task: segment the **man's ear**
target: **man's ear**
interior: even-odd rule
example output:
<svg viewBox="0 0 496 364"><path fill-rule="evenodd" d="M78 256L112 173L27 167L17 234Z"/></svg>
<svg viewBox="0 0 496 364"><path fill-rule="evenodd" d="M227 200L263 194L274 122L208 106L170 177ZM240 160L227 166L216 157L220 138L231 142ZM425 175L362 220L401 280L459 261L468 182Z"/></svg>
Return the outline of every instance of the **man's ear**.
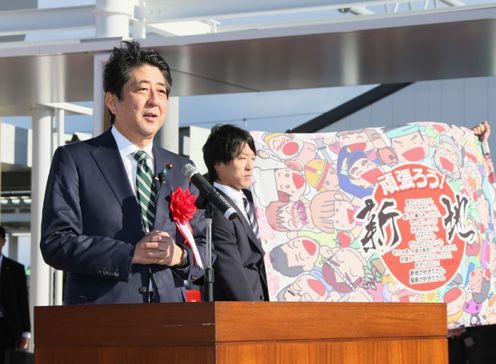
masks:
<svg viewBox="0 0 496 364"><path fill-rule="evenodd" d="M216 162L214 165L214 168L217 172L218 170L218 169L220 166L220 162Z"/></svg>
<svg viewBox="0 0 496 364"><path fill-rule="evenodd" d="M219 180L221 167L223 163L219 162L218 162L214 164L214 169L216 173L216 180Z"/></svg>
<svg viewBox="0 0 496 364"><path fill-rule="evenodd" d="M110 111L113 115L116 115L117 105L118 99L117 95L114 94L110 92L106 92L104 97L105 103L105 104Z"/></svg>

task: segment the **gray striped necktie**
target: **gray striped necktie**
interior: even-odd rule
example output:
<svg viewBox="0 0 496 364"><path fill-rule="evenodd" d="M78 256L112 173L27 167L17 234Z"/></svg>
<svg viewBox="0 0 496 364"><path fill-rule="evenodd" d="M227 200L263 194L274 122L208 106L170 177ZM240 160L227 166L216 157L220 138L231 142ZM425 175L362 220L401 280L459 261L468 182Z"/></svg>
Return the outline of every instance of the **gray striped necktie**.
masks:
<svg viewBox="0 0 496 364"><path fill-rule="evenodd" d="M252 206L246 197L243 197L243 201L244 207L246 211L249 223L250 223L252 229L257 237L258 239L259 235L259 229L257 221Z"/></svg>
<svg viewBox="0 0 496 364"><path fill-rule="evenodd" d="M153 189L153 173L146 161L148 155L144 150L139 150L132 155L137 160L136 187L136 195L140 208L144 232L147 233L153 229L155 212L155 193Z"/></svg>

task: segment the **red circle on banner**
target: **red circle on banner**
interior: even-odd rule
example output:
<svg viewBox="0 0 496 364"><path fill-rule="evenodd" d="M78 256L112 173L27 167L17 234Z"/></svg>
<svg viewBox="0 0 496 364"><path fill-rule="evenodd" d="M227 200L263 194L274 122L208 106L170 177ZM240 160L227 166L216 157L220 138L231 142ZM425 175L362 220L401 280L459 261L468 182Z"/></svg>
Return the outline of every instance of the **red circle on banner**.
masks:
<svg viewBox="0 0 496 364"><path fill-rule="evenodd" d="M384 174L379 178L373 195L376 205L376 216L379 215L379 207L385 202L395 202L395 206L390 204L388 210L382 210L389 215L396 213L396 217L385 222L383 228L385 245L378 251L389 270L396 280L404 286L414 291L427 292L438 289L448 283L457 272L464 256L464 242L457 233L457 228L463 228L463 221L457 220L455 208L459 208L457 197L451 187L446 180L446 176L434 169L421 164L403 164ZM395 244L395 235L398 239Z"/></svg>

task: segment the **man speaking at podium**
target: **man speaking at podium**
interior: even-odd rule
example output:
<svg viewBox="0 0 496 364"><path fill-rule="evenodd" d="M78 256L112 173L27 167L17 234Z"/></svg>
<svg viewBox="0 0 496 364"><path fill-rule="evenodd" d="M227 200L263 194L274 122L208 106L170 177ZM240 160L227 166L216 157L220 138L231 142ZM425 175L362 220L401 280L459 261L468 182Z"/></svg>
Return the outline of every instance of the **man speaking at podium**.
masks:
<svg viewBox="0 0 496 364"><path fill-rule="evenodd" d="M198 250L204 255L204 217L200 212L187 214L187 221L179 221L175 211L193 198L189 194L198 192L181 173L182 166L192 161L154 145L153 138L162 126L166 115L171 84L170 67L156 51L141 49L137 42L123 42L120 48L115 48L104 69L103 81L106 105L111 114L112 128L92 139L58 148L54 155L46 189L43 211L41 239L41 252L46 262L55 268L67 272L64 300L65 304L106 303L180 302L185 300L184 281L202 274ZM197 250L191 248L196 244Z"/></svg>

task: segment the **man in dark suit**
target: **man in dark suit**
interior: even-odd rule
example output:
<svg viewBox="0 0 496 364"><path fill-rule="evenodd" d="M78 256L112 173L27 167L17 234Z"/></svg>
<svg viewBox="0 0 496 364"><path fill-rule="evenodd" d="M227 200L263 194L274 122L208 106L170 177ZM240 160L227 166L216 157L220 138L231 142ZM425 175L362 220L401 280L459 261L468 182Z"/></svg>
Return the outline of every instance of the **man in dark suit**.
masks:
<svg viewBox="0 0 496 364"><path fill-rule="evenodd" d="M3 363L6 349L15 348L21 348L27 350L30 336L30 323L27 284L25 270L23 265L3 255L2 250L6 240L6 233L4 228L0 225L0 363Z"/></svg>
<svg viewBox="0 0 496 364"><path fill-rule="evenodd" d="M106 132L90 140L71 144L58 148L54 155L48 180L43 208L41 250L44 260L55 268L67 272L64 300L65 304L106 303L180 302L185 300L184 282L202 275L201 259L195 259L190 246L196 244L200 253L204 255L204 217L200 212L189 218L192 239L178 229L171 207L171 197L175 202L176 207L185 204L172 197L178 188L197 194L198 190L185 179L180 171L183 165L192 161L154 145L153 138L164 123L171 84L170 67L156 51L142 49L137 42L123 42L121 48L115 48L104 69L105 103L112 116L113 126Z"/></svg>
<svg viewBox="0 0 496 364"><path fill-rule="evenodd" d="M215 278L214 289L214 300L268 301L269 297L264 259L264 253L258 233L258 225L254 211L252 196L249 190L252 183L252 176L256 152L254 140L247 131L231 125L214 126L203 148L204 161L208 169L209 179L237 211L239 217L229 222L217 208L212 208L212 238L216 256L214 267Z"/></svg>

